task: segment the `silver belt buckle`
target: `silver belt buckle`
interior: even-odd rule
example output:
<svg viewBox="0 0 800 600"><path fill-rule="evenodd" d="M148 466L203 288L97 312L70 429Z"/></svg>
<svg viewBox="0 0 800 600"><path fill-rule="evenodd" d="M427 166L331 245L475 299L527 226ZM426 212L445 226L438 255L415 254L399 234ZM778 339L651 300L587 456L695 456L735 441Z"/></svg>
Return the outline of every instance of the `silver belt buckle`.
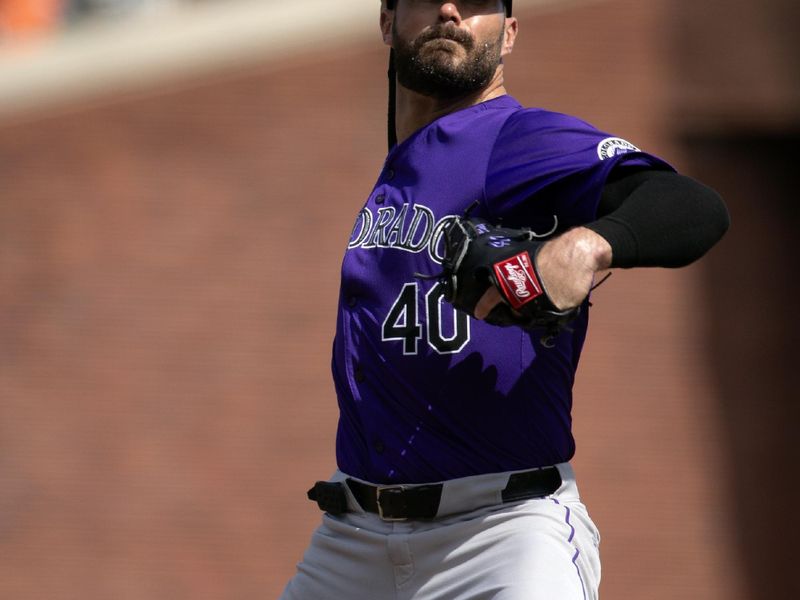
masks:
<svg viewBox="0 0 800 600"><path fill-rule="evenodd" d="M381 501L381 497L384 492L402 492L408 487L401 485L397 485L393 486L377 486L376 495L376 502L379 516L381 520L390 522L399 521L407 521L409 517L388 517L384 515Z"/></svg>

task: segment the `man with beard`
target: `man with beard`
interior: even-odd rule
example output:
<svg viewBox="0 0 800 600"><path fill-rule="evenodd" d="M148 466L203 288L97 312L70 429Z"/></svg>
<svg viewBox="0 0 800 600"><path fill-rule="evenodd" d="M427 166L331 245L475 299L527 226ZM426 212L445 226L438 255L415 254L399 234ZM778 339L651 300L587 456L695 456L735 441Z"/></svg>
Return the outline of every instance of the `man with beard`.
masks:
<svg viewBox="0 0 800 600"><path fill-rule="evenodd" d="M392 50L390 113L390 150L377 182L359 214L344 258L332 369L340 410L337 438L337 471L329 481L317 482L308 494L326 513L282 599L391 600L583 600L596 597L600 578L597 531L581 501L570 464L575 448L571 430L572 385L588 322L588 296L598 273L612 267L681 266L700 258L728 228L727 210L715 192L676 172L665 162L574 117L520 106L504 89L503 58L512 51L518 28L509 0L384 1L380 21L384 41ZM559 310L581 307L577 317L555 337L534 329L492 324L495 311L508 309L498 288L491 284L469 316L444 300L446 287L435 277L444 259L443 233L456 216L467 214L509 227L529 228L535 238L546 241L533 258L547 295Z"/></svg>

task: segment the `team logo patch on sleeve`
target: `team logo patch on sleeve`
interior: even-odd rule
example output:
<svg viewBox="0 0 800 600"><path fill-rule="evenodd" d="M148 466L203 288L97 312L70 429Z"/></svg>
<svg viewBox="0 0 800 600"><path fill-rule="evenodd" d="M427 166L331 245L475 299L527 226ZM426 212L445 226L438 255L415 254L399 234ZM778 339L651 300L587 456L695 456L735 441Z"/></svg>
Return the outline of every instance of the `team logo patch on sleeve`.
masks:
<svg viewBox="0 0 800 600"><path fill-rule="evenodd" d="M494 272L502 293L515 310L543 294L543 289L535 274L528 251L524 251L503 261L494 264Z"/></svg>
<svg viewBox="0 0 800 600"><path fill-rule="evenodd" d="M640 151L640 149L624 139L616 137L609 137L601 141L597 147L597 152L600 159L603 160L609 159L621 154Z"/></svg>

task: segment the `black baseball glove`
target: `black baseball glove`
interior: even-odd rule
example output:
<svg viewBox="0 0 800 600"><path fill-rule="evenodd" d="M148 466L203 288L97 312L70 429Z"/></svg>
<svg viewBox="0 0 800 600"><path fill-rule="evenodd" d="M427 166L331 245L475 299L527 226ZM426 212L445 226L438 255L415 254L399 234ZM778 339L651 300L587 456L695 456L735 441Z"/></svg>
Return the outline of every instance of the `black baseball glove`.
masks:
<svg viewBox="0 0 800 600"><path fill-rule="evenodd" d="M456 217L445 231L445 255L442 272L438 277L445 284L445 299L456 308L473 316L476 304L491 285L495 286L504 300L490 312L485 321L494 325L544 329L544 337L551 337L559 333L567 324L578 316L581 307L560 310L554 305L541 282L536 263L537 252L545 242L537 239L530 230L497 227L480 218Z"/></svg>

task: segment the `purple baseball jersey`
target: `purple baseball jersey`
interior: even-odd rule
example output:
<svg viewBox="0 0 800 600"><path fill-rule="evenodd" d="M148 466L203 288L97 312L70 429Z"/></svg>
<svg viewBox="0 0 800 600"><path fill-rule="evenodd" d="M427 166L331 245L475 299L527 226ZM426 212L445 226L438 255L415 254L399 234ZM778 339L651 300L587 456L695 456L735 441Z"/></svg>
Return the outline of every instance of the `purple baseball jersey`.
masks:
<svg viewBox="0 0 800 600"><path fill-rule="evenodd" d="M343 260L336 336L333 345L332 369L340 410L337 443L338 468L349 475L376 483L418 483L556 464L570 460L576 450L571 430L572 386L588 323L588 303L570 329L559 334L551 348L540 344L541 332L489 325L456 310L444 300L441 282L417 278L414 273L435 274L441 270L444 229L451 218L475 204L471 214L511 227L528 226L543 239L595 219L602 188L610 171L618 165L663 169L672 167L621 139L604 133L573 117L538 109L526 109L508 95L444 116L419 130L389 153L379 178L356 222Z"/></svg>

